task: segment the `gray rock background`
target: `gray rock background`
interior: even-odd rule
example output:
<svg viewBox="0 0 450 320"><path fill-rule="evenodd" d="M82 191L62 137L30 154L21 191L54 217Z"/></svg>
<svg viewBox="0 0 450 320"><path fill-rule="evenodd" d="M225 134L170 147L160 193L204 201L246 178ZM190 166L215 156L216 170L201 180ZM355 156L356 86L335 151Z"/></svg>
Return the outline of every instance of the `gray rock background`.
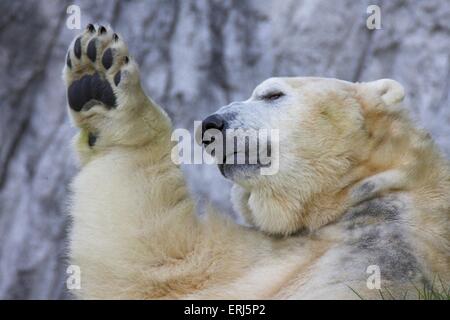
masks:
<svg viewBox="0 0 450 320"><path fill-rule="evenodd" d="M61 78L61 71L67 46L78 31L66 28L67 5L80 4L83 27L89 22L101 22L110 24L127 39L131 51L140 63L144 85L149 94L167 110L177 127L192 129L194 120L199 120L219 107L232 101L247 98L258 83L271 76L315 75L360 81L389 77L400 81L408 92L406 103L419 123L428 129L446 154L450 156L450 21L450 3L445 0L411 1L396 1L238 0L95 1L21 1L5 0L0 2L0 208L0 298L14 299L19 298L57 299L70 297L65 288L65 272L66 232L69 222L66 207L68 183L77 170L69 142L74 133L66 114L65 90ZM197 165L184 168L193 194L201 203L210 200L226 211L231 212L228 202L229 185L218 173L217 168ZM382 29L371 31L365 28L368 4L379 4L382 11Z"/></svg>

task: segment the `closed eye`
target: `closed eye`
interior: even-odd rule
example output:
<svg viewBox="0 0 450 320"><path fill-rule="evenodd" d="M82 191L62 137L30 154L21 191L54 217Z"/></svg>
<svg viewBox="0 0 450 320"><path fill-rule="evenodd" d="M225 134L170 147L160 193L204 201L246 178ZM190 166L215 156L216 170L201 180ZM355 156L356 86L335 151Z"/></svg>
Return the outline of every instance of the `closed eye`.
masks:
<svg viewBox="0 0 450 320"><path fill-rule="evenodd" d="M276 100L286 95L283 92L279 91L275 92L273 92L266 94L260 98L263 100L270 101L272 101Z"/></svg>

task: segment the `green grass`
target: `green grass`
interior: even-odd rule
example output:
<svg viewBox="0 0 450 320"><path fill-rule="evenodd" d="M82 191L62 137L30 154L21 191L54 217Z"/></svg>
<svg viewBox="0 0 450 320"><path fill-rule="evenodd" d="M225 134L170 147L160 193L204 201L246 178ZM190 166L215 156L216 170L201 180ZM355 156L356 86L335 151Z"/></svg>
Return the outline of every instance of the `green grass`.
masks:
<svg viewBox="0 0 450 320"><path fill-rule="evenodd" d="M418 299L421 300L450 300L450 286L443 283L442 279L438 276L438 284L436 284L436 276L432 283L431 286L432 287L428 287L424 284L422 288L419 288L414 285Z"/></svg>
<svg viewBox="0 0 450 320"><path fill-rule="evenodd" d="M412 283L414 289L409 292L407 291L400 295L396 296L387 288L382 289L378 290L379 295L381 300L441 300L450 300L450 286L443 283L440 277L436 277L435 277L435 278L430 286L425 284L421 288ZM356 296L362 300L366 300L363 296L355 290L350 287L349 288ZM436 278L439 280L436 282Z"/></svg>

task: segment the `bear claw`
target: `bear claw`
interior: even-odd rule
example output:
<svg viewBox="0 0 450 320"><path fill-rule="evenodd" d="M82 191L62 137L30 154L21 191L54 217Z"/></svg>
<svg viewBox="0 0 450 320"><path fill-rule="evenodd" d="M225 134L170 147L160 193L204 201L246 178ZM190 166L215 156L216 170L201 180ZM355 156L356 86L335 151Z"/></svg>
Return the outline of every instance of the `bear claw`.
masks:
<svg viewBox="0 0 450 320"><path fill-rule="evenodd" d="M87 29L90 33L94 33L96 31L94 26L93 24L89 24L87 25Z"/></svg>
<svg viewBox="0 0 450 320"><path fill-rule="evenodd" d="M99 30L99 34L105 34L107 31L105 27L104 26L100 26Z"/></svg>

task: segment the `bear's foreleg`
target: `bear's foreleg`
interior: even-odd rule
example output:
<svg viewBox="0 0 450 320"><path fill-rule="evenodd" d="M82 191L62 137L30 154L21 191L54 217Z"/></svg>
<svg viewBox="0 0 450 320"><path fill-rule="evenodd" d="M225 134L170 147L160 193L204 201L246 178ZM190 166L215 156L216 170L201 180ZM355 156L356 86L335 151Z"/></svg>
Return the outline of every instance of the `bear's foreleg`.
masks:
<svg viewBox="0 0 450 320"><path fill-rule="evenodd" d="M211 215L201 220L196 216L193 201L189 196L181 170L170 158L172 144L170 140L171 124L165 112L144 94L140 84L137 64L128 54L128 50L121 37L106 27L89 25L85 31L73 41L68 52L64 74L68 92L69 111L76 126L81 129L76 146L83 166L72 184L73 195L70 209L73 220L70 241L71 261L81 269L81 288L78 294L84 298L152 298L193 296L197 292L228 281L237 277L240 271L254 261L257 252L254 248L263 244L259 236L215 215Z"/></svg>

